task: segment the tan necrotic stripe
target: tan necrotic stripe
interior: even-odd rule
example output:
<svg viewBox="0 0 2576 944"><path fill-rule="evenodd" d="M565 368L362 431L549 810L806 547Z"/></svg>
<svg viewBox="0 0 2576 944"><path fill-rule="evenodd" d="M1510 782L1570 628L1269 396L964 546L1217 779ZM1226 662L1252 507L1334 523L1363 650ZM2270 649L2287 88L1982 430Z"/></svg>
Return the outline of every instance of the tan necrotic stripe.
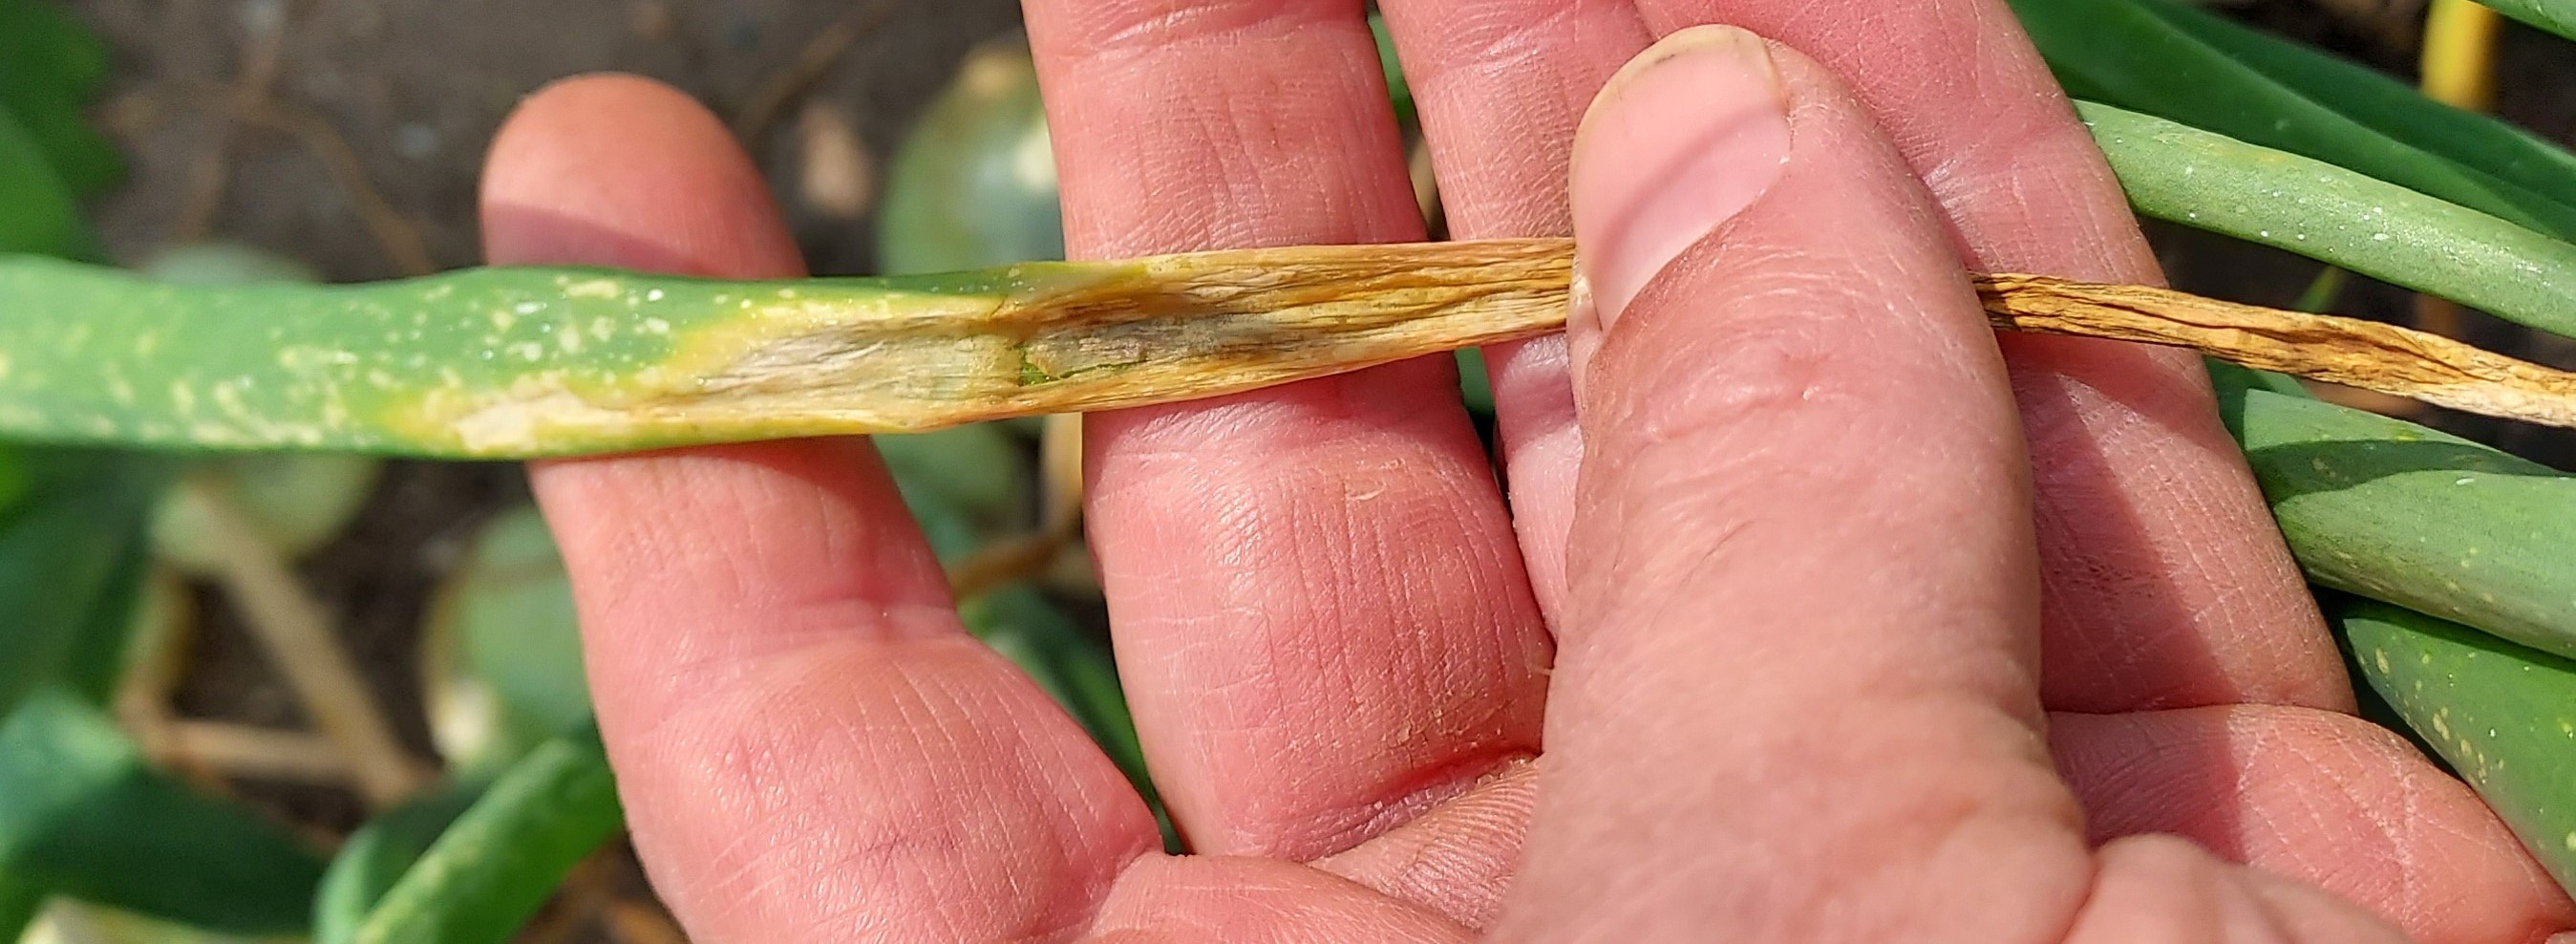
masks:
<svg viewBox="0 0 2576 944"><path fill-rule="evenodd" d="M1573 249L1568 239L1529 239L1388 246L1304 247L1191 254L1146 260L1128 277L1085 286L1079 292L1015 300L1006 318L1024 324L1026 361L1040 381L978 408L982 416L1084 410L1176 400L1239 390L1563 328ZM1991 323L2000 330L2111 339L2185 348L2245 366L2401 396L2471 413L2576 428L2576 376L2424 332L2382 323L2225 302L2159 287L2093 284L2029 275L2000 274L1973 277Z"/></svg>

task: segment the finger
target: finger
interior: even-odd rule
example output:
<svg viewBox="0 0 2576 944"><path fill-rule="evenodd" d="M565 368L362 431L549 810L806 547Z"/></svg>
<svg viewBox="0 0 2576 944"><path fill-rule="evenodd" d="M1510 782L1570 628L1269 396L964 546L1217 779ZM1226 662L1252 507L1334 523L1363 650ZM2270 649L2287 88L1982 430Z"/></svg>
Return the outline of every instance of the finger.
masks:
<svg viewBox="0 0 2576 944"><path fill-rule="evenodd" d="M1224 400L1093 416L1087 427L1091 530L1116 632L1119 660L1150 766L1176 823L1198 851L1311 858L1346 850L1536 749L1549 642L1526 583L1504 507L1445 360L1436 358ZM1359 0L1033 0L1026 8L1062 175L1069 249L1093 257L1213 246L1410 240L1422 232Z"/></svg>
<svg viewBox="0 0 2576 944"><path fill-rule="evenodd" d="M1037 936L1084 922L1119 869L1156 846L1154 822L1117 770L1035 686L961 631L940 573L870 447L860 439L750 445L538 465L531 479L564 552L582 616L588 677L631 826L659 889L694 935L706 940L995 939ZM714 118L676 92L643 80L602 76L557 84L524 103L500 132L489 159L482 202L487 244L495 262L608 264L712 275L777 276L802 268L755 171Z"/></svg>
<svg viewBox="0 0 2576 944"><path fill-rule="evenodd" d="M2101 851L2101 870L2090 898L2064 937L2065 944L2133 944L2137 942L2209 942L2213 944L2405 944L2402 934L2332 896L2251 870L2232 867L2187 842L2167 836L2140 836L2113 843Z"/></svg>
<svg viewBox="0 0 2576 944"><path fill-rule="evenodd" d="M1548 715L1548 751L1520 879L1504 917L1505 939L1649 939L1685 928L1728 927L1746 940L1863 940L1867 929L1906 929L1907 940L2018 941L2063 928L2085 893L2090 868L2073 801L2048 765L2038 730L2035 562L2011 398L1994 340L1922 186L1850 98L1812 62L1737 30L1710 27L1669 36L1616 77L1584 121L1572 165L1578 268L1592 296L1570 328L1586 449L1569 552L1571 592Z"/></svg>
<svg viewBox="0 0 2576 944"><path fill-rule="evenodd" d="M1103 942L1225 942L1229 944L1468 944L1475 935L1441 916L1308 866L1271 859L1215 856L1191 856L1142 859L1111 895L1084 940Z"/></svg>
<svg viewBox="0 0 2576 944"><path fill-rule="evenodd" d="M2044 577L2045 697L2052 708L2096 712L2256 701L2350 710L2351 695L2337 656L2238 452L2218 422L2204 373L2192 354L2086 340L2006 336L2004 343L2035 468L2036 508ZM1850 82L1942 204L1973 266L1982 271L2032 272L2112 282L2156 282L2161 277L2113 179L2003 2L1886 3L1881 0L1635 0L1649 25L1660 33L1703 21L1736 24L1807 52Z"/></svg>
<svg viewBox="0 0 2576 944"><path fill-rule="evenodd" d="M2052 714L2049 735L2057 762L2088 811L2088 828L2096 842L2145 833L2180 834L2228 859L2319 888L2370 909L2425 944L2521 943L2576 926L2576 909L2474 792L2430 766L2419 752L2391 732L2347 715L2288 707L2233 706L2120 715Z"/></svg>
<svg viewBox="0 0 2576 944"><path fill-rule="evenodd" d="M1491 926L1519 860L1519 852L1539 780L1534 760L1505 767L1468 794L1348 851L1313 863L1315 867L1349 879L1393 898L1415 903L1449 917L1463 927L1480 930Z"/></svg>
<svg viewBox="0 0 2576 944"><path fill-rule="evenodd" d="M1652 40L1630 0L1414 0L1380 4L1400 53L1440 182L1444 211L1451 233L1461 239L1571 234L1564 184L1574 131L1586 106L1609 76ZM1565 542L1582 448L1561 335L1488 348L1485 354L1496 403L1497 424L1515 529L1535 594L1552 623L1562 614Z"/></svg>

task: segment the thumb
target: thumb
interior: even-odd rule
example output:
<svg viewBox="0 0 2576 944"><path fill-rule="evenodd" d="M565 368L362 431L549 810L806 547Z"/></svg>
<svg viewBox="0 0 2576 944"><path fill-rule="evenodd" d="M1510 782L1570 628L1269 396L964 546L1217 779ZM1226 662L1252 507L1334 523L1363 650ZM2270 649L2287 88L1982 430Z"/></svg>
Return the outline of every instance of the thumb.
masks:
<svg viewBox="0 0 2576 944"><path fill-rule="evenodd" d="M2018 425L1997 346L1926 191L1848 91L1807 58L1736 29L1700 27L1670 36L1615 77L1587 115L1575 147L1572 194L1584 294L1571 327L1585 452L1568 555L1570 595L1550 697L1543 782L1507 935L1549 940L1572 928L1600 941L1727 926L1748 940L1871 939L1870 928L1919 940L2030 941L2063 926L2083 897L2090 872L2073 799L2052 771L2039 734L2036 567Z"/></svg>

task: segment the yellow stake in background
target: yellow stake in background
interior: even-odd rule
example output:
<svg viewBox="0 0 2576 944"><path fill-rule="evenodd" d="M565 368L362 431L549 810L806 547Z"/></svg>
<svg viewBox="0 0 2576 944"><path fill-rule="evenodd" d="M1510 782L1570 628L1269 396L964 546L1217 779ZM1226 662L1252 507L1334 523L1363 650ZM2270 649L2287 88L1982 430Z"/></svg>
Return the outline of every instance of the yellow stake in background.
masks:
<svg viewBox="0 0 2576 944"><path fill-rule="evenodd" d="M2427 16L2421 59L2422 89L2428 97L2465 109L2484 112L2492 107L2495 95L2493 54L2502 19L2495 11L2471 0L2432 0Z"/></svg>

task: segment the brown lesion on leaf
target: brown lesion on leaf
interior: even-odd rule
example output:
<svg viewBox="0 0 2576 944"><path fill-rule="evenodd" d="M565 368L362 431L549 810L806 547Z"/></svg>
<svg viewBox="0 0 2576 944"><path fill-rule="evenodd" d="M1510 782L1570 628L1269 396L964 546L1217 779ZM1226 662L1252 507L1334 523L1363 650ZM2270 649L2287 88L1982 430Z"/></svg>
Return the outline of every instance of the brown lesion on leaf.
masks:
<svg viewBox="0 0 2576 944"><path fill-rule="evenodd" d="M470 418L478 453L545 452L551 442L619 438L662 441L925 430L980 420L1144 405L1247 390L1451 349L1537 335L1562 327L1572 254L1561 239L1403 246L1345 246L1226 251L1063 268L1008 295L962 298L952 307L926 307L897 319L803 322L762 336L730 336L730 353L700 370L677 370L651 390L626 389L614 404L561 391L484 406Z"/></svg>

